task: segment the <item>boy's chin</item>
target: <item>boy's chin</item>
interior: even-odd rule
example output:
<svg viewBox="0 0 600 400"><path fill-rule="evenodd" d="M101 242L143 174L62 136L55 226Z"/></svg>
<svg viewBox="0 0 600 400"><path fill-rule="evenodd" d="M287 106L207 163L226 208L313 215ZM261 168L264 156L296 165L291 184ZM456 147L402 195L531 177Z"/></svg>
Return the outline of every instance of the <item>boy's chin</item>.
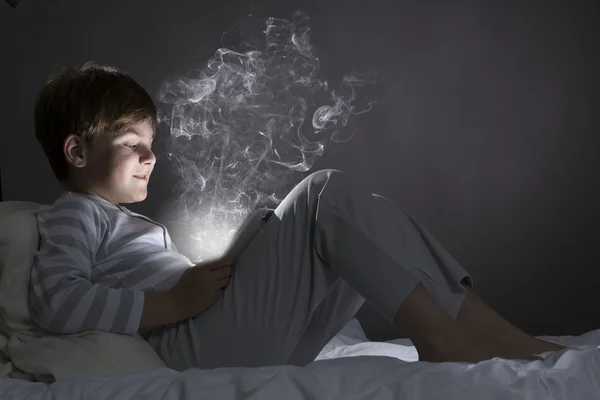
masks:
<svg viewBox="0 0 600 400"><path fill-rule="evenodd" d="M127 197L127 201L121 201L120 203L124 204L128 204L140 202L144 201L147 197L147 193L137 193Z"/></svg>
<svg viewBox="0 0 600 400"><path fill-rule="evenodd" d="M140 202L144 201L147 197L147 194L139 196L136 196L132 202L134 203L136 202Z"/></svg>

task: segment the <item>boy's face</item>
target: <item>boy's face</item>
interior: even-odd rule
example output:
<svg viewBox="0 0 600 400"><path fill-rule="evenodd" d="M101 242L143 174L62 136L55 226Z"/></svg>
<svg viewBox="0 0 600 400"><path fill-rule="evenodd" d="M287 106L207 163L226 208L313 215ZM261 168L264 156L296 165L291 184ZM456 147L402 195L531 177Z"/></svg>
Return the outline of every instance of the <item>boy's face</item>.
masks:
<svg viewBox="0 0 600 400"><path fill-rule="evenodd" d="M123 134L116 137L110 134L98 135L92 138L92 147L85 150L85 164L80 170L80 177L79 182L84 186L83 190L87 192L101 197L115 204L120 203L130 203L142 201L147 197L147 186L156 161L155 156L151 149L154 136L154 131L150 123L144 122L133 125Z"/></svg>

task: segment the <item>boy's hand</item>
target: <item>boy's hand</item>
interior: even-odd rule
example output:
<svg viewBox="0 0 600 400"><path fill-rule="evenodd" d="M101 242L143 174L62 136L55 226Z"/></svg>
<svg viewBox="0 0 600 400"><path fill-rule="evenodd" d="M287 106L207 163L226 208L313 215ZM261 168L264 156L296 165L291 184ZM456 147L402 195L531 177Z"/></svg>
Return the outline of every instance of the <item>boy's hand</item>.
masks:
<svg viewBox="0 0 600 400"><path fill-rule="evenodd" d="M186 310L186 314L191 318L205 311L213 305L222 295L227 285L229 284L232 272L231 267L233 263L229 260L223 258L200 263L195 266L188 269L183 273L171 291L177 303Z"/></svg>

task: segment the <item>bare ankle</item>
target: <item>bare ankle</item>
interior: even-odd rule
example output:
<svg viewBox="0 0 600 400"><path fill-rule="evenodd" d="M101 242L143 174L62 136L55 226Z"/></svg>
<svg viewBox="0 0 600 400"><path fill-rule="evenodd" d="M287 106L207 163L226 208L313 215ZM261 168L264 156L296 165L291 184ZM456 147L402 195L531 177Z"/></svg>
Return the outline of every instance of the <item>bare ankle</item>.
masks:
<svg viewBox="0 0 600 400"><path fill-rule="evenodd" d="M428 292L420 282L404 301L399 308L394 319L394 323L408 335L414 343L422 343L425 345L435 347L455 338L459 338L461 330L454 320L446 313Z"/></svg>

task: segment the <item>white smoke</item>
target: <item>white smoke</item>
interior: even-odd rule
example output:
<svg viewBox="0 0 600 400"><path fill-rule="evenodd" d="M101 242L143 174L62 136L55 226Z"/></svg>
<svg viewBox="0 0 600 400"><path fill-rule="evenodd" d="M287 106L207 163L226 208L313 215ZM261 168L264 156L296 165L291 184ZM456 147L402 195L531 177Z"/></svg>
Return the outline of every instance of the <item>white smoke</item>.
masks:
<svg viewBox="0 0 600 400"><path fill-rule="evenodd" d="M326 142L341 143L352 138L342 136L341 131L350 117L371 110L372 101L359 109L355 104L358 88L375 83L372 74L350 74L343 77L339 91L329 90L327 81L318 77L320 63L310 42L309 18L303 13L295 12L292 21L273 18L266 19L262 48L244 43L245 50L218 49L205 68L164 84L157 99L168 107L160 111L159 120L170 127L167 156L174 164L179 183L179 204L174 204L170 218L175 218L189 242L183 244L190 259L199 260L219 256L248 214L260 207L275 207L285 195L294 173L310 171L317 157L323 154Z"/></svg>

